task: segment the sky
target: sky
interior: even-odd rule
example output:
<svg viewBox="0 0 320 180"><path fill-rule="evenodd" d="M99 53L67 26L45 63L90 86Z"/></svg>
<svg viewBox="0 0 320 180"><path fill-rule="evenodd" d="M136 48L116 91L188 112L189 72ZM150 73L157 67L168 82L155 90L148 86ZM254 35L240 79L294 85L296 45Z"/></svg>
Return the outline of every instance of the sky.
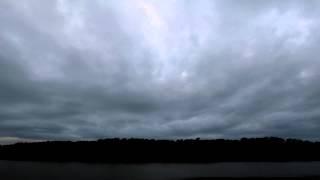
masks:
<svg viewBox="0 0 320 180"><path fill-rule="evenodd" d="M0 0L0 144L22 141L57 140L76 140L118 137L155 138L230 138L276 136L286 138L298 138L314 140L320 140L320 59L320 2L315 0L306 1L202 0L76 0L24 0L20 1Z"/></svg>

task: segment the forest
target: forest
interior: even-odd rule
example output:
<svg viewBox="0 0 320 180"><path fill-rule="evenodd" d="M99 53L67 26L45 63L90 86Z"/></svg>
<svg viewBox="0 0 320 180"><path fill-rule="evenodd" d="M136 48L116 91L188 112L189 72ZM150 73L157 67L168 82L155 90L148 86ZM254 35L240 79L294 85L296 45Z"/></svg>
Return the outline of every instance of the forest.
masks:
<svg viewBox="0 0 320 180"><path fill-rule="evenodd" d="M297 161L315 161L320 160L320 142L307 141L296 139L285 139L274 137L264 137L262 138L243 138L238 140L218 139L202 139L198 138L194 139L162 140L151 139L123 138L102 139L95 141L52 141L28 143L18 143L10 145L4 145L0 146L0 160L34 161L78 162L107 163L200 163L223 162L274 162Z"/></svg>

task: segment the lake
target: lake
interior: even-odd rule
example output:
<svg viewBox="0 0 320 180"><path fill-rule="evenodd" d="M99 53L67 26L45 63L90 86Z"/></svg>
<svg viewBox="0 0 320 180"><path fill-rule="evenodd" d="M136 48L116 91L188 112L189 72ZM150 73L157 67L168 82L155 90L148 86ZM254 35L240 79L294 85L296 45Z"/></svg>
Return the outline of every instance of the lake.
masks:
<svg viewBox="0 0 320 180"><path fill-rule="evenodd" d="M222 163L200 164L97 164L75 163L62 163L40 162L26 162L4 161L0 161L0 179L41 180L63 180L67 179L86 180L94 180L98 179L111 180L115 180L119 179L124 180L136 180L134 179L148 180L152 179L157 180L181 179L199 177L248 177L252 176L267 177L285 177L308 176L320 176L320 162L296 162L274 163L267 162L265 163Z"/></svg>

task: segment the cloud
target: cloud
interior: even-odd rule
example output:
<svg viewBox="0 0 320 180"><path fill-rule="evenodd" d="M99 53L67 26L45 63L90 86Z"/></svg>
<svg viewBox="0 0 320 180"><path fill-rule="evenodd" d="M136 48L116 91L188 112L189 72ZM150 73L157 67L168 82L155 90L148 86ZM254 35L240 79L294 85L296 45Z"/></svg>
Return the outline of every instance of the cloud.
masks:
<svg viewBox="0 0 320 180"><path fill-rule="evenodd" d="M47 2L36 0L20 3L6 0L1 2L0 29L0 136L7 139L13 138L38 140L57 139L91 139L109 137L184 138L192 137L225 138L238 138L244 136L274 136L318 139L320 130L318 121L320 104L319 97L320 87L317 82L320 75L317 70L320 66L319 58L319 28L318 11L320 7L318 1L290 1L246 2L240 3L236 1L140 1L136 3L129 1L98 1L94 2L82 1L75 2L62 0Z"/></svg>

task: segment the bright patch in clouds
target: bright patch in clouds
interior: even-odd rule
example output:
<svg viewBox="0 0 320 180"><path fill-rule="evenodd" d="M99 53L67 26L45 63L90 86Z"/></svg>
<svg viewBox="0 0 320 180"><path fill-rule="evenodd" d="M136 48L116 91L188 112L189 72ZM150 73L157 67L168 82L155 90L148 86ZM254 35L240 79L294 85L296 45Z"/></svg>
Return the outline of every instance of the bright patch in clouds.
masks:
<svg viewBox="0 0 320 180"><path fill-rule="evenodd" d="M166 24L164 20L159 12L153 4L147 1L139 0L137 2L137 3L141 8L145 15L148 19L150 24L151 25L155 28L163 29L166 25Z"/></svg>

